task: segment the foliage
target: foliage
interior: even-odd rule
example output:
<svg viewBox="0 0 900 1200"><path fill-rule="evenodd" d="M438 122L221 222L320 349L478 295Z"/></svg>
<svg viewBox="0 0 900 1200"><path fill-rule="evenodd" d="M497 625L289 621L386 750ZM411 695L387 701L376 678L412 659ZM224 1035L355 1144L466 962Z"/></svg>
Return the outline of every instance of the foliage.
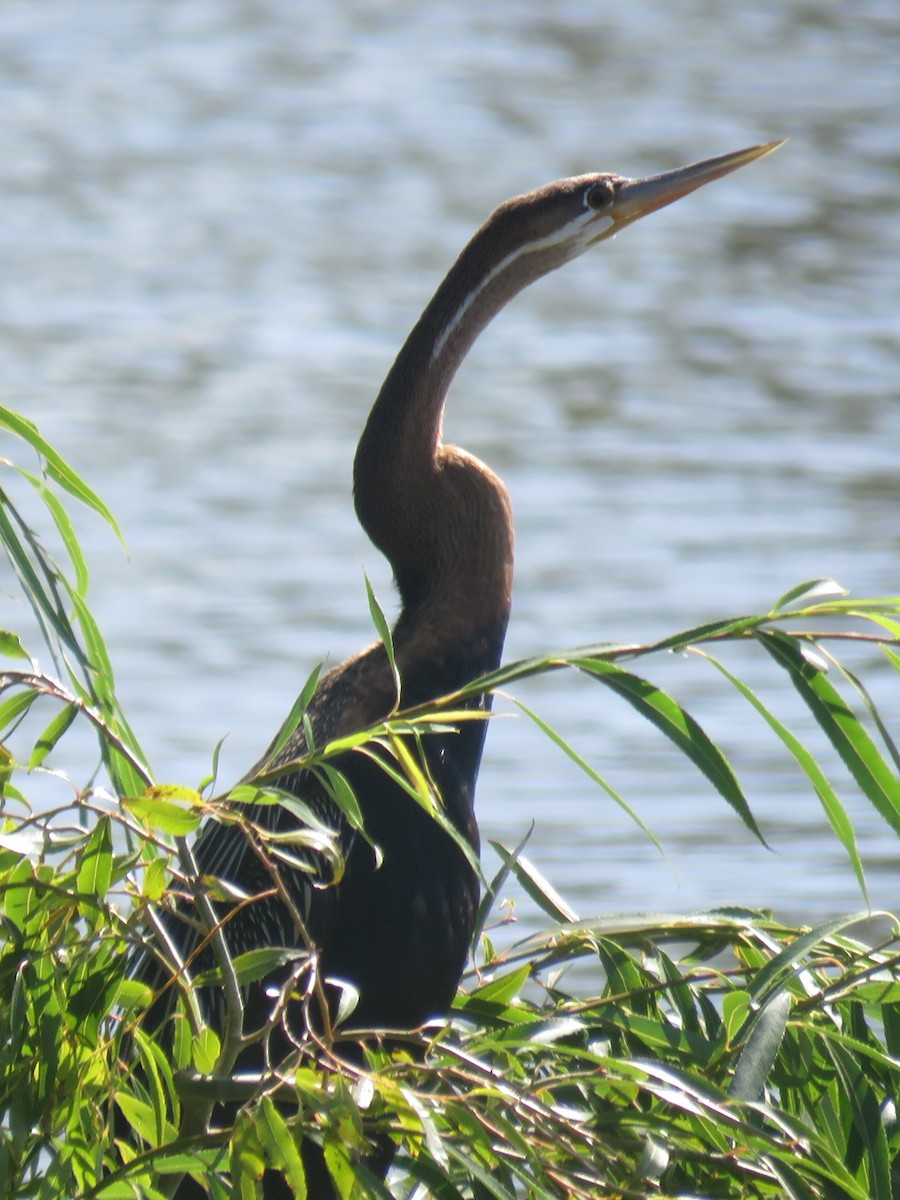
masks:
<svg viewBox="0 0 900 1200"><path fill-rule="evenodd" d="M5 463L46 507L63 554L52 555L7 493L0 493L0 536L54 662L53 674L39 670L17 634L0 633L3 820L0 837L0 1196L20 1198L171 1196L185 1170L205 1179L212 1197L257 1196L265 1163L283 1171L297 1197L306 1195L300 1135L318 1140L341 1195L500 1198L689 1196L889 1199L899 1188L900 934L895 918L862 913L806 930L786 928L766 914L735 910L579 923L522 852L498 847L504 867L486 889L473 964L447 1023L382 1044L370 1038L361 1066L339 1060L348 1037L338 1024L265 1077L232 1077L242 1038L241 988L281 965L263 951L230 961L212 909L216 881L197 886L188 837L207 813L241 822L241 808L210 795L215 772L197 789L157 786L119 704L109 658L87 603L88 572L61 492L116 525L101 501L25 419L0 408L0 425L38 455L37 473ZM595 679L662 731L758 837L754 815L726 755L678 701L631 668L635 659L672 651L704 657L762 718L802 769L864 892L864 875L851 820L822 762L714 653L723 642L749 642L792 684L887 828L900 833L900 756L862 680L837 660L840 646L865 641L900 670L900 599L851 600L829 583L797 587L765 614L711 624L648 646L599 646L513 664L426 709L400 711L379 728L307 754L298 764L324 773L351 822L359 823L354 798L328 766L341 751L379 745L410 794L443 819L413 748L432 729L473 717L461 702L486 687L505 690L526 676L566 669ZM140 1024L154 994L124 969L130 945L163 930L156 913L174 891L193 895L217 965L203 976L169 947L178 1014L170 1046ZM550 931L516 946L495 946L492 910L513 873L554 922ZM87 723L97 733L104 776L76 786L56 768L72 730ZM203 1023L196 990L213 979L223 987L226 1022L215 1032ZM367 1146L388 1134L399 1148L387 1185L366 1167ZM30 784L51 771L66 798L50 810L32 811L27 794ZM539 717L519 705L613 801L626 802ZM264 774L229 799L276 802L280 773ZM214 1100L241 1101L240 1113L219 1135L203 1131ZM332 838L310 818L304 843L341 861ZM298 850L250 830L266 860L275 864ZM289 977L315 1003L314 971L301 954ZM314 672L274 747L285 745L316 685Z"/></svg>

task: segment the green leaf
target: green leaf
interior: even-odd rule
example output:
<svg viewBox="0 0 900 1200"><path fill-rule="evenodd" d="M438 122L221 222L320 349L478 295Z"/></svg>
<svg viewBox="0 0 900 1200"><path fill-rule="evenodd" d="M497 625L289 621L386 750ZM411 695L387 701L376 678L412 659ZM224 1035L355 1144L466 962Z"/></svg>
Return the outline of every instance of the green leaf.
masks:
<svg viewBox="0 0 900 1200"><path fill-rule="evenodd" d="M108 508L80 477L40 434L35 424L6 408L0 405L0 425L24 439L45 461L49 475L70 494L97 513L110 527L124 546L124 540L117 522Z"/></svg>
<svg viewBox="0 0 900 1200"><path fill-rule="evenodd" d="M842 1106L850 1115L855 1135L865 1151L870 1200L893 1200L894 1194L891 1181L891 1166L884 1127L880 1117L878 1100L858 1058L836 1042L828 1041L825 1045L825 1050L838 1072L842 1085Z"/></svg>
<svg viewBox="0 0 900 1200"><path fill-rule="evenodd" d="M122 1090L116 1092L115 1100L118 1106L131 1127L135 1130L142 1139L151 1145L157 1145L156 1131L157 1129L154 1111L151 1105Z"/></svg>
<svg viewBox="0 0 900 1200"><path fill-rule="evenodd" d="M857 923L871 918L871 912L861 912L824 921L814 928L799 934L755 974L748 989L752 1002L762 1004L774 989L778 987L783 976L793 971L802 958L827 938Z"/></svg>
<svg viewBox="0 0 900 1200"><path fill-rule="evenodd" d="M586 762L566 740L531 709L520 700L513 700L517 707L530 718L547 737L555 744L598 786L619 806L653 843L660 852L664 853L663 848L657 838L615 789Z"/></svg>
<svg viewBox="0 0 900 1200"><path fill-rule="evenodd" d="M833 831L847 852L863 895L868 900L864 871L858 850L853 826L837 794L814 757L798 738L771 712L748 686L711 655L696 648L694 652L713 665L759 713L792 754L805 773L817 794Z"/></svg>
<svg viewBox="0 0 900 1200"><path fill-rule="evenodd" d="M45 480L23 470L22 475L30 481L43 500L50 512L64 545L74 570L76 579L75 588L83 596L87 591L89 580L88 569L74 527L66 509L55 494L47 485Z"/></svg>
<svg viewBox="0 0 900 1200"><path fill-rule="evenodd" d="M251 1120L248 1112L244 1110L238 1115L231 1141L230 1167L233 1191L233 1200L260 1200L260 1190L258 1186L262 1179L265 1168L265 1164L255 1123Z"/></svg>
<svg viewBox="0 0 900 1200"><path fill-rule="evenodd" d="M147 799L157 801L157 800L186 805L202 809L203 805L202 797L195 789L181 785L163 784L156 784L147 788L143 794Z"/></svg>
<svg viewBox="0 0 900 1200"><path fill-rule="evenodd" d="M662 731L696 765L762 844L766 845L733 770L724 755L695 720L674 699L648 680L625 671L613 664L595 659L573 660L573 665L621 695L644 717Z"/></svg>
<svg viewBox="0 0 900 1200"><path fill-rule="evenodd" d="M729 1090L730 1095L737 1100L754 1101L759 1098L774 1064L784 1035L793 1002L789 992L783 991L777 993L768 1000L762 1009L752 1020L750 1036L738 1060Z"/></svg>
<svg viewBox="0 0 900 1200"><path fill-rule="evenodd" d="M291 964L306 956L305 951L283 947L273 947L248 951L238 955L233 960L232 967L239 984L243 986L266 978L278 969ZM218 966L197 974L194 981L196 987L221 985L223 977Z"/></svg>
<svg viewBox="0 0 900 1200"><path fill-rule="evenodd" d="M509 865L512 872L522 888L541 909L555 920L565 923L578 921L578 916L575 912L529 860L523 857L513 857L499 842L491 841L491 845L504 863Z"/></svg>
<svg viewBox="0 0 900 1200"><path fill-rule="evenodd" d="M84 895L105 899L110 886L112 875L112 855L113 849L111 823L109 816L101 816L81 855L76 878L78 892Z"/></svg>
<svg viewBox="0 0 900 1200"><path fill-rule="evenodd" d="M58 645L62 643L79 662L86 661L64 610L58 593L59 577L52 560L41 551L29 529L23 526L19 537L8 515L18 516L6 496L0 491L0 540L18 577L20 584L38 623L45 641L56 659ZM36 570L35 561L40 565Z"/></svg>
<svg viewBox="0 0 900 1200"><path fill-rule="evenodd" d="M860 788L883 818L896 833L900 833L900 781L880 753L869 735L820 667L810 661L804 654L802 648L784 634L774 630L757 633L757 637L776 662L787 671L795 687L847 766Z"/></svg>
<svg viewBox="0 0 900 1200"><path fill-rule="evenodd" d="M202 820L202 801L198 793L186 788L152 787L139 796L125 797L120 801L124 809L154 831L174 837L183 837L197 830ZM190 808L183 807L184 803L191 804Z"/></svg>
<svg viewBox="0 0 900 1200"><path fill-rule="evenodd" d="M376 598L368 577L364 576L366 590L371 618L385 649L393 679L396 692L394 711L399 707L401 699L401 681L394 650L392 633L387 619Z"/></svg>
<svg viewBox="0 0 900 1200"><path fill-rule="evenodd" d="M726 994L722 1000L722 1017L729 1045L734 1043L742 1033L751 1008L750 998L745 989L737 989Z"/></svg>
<svg viewBox="0 0 900 1200"><path fill-rule="evenodd" d="M33 770L45 761L47 757L74 722L79 711L75 704L66 706L57 714L40 735L36 742L29 760L29 770Z"/></svg>
<svg viewBox="0 0 900 1200"><path fill-rule="evenodd" d="M512 852L508 851L504 848L505 855L499 870L486 887L478 907L472 939L473 946L477 946L481 940L484 928L493 906L511 871L513 863L517 861L532 835L534 828L533 822Z"/></svg>
<svg viewBox="0 0 900 1200"><path fill-rule="evenodd" d="M804 582L792 588L777 600L771 610L772 614L777 614L789 607L803 607L810 603L847 597L848 591L834 580L829 578L821 578Z"/></svg>
<svg viewBox="0 0 900 1200"><path fill-rule="evenodd" d="M0 655L9 658L20 660L30 660L30 656L24 648L18 635L12 632L5 630L0 630Z"/></svg>
<svg viewBox="0 0 900 1200"><path fill-rule="evenodd" d="M211 1074L215 1068L221 1052L221 1042L213 1029L207 1026L192 1039L192 1058L197 1071L203 1074Z"/></svg>
<svg viewBox="0 0 900 1200"><path fill-rule="evenodd" d="M155 903L160 900L165 890L168 879L168 866L164 858L158 858L149 863L145 872L142 885L142 894L149 900Z"/></svg>
<svg viewBox="0 0 900 1200"><path fill-rule="evenodd" d="M299 1152L286 1123L269 1096L263 1096L259 1103L256 1112L256 1129L261 1142L271 1164L284 1173L292 1188L297 1200L303 1200L307 1195L306 1178Z"/></svg>
<svg viewBox="0 0 900 1200"><path fill-rule="evenodd" d="M468 997L467 1001L491 1002L497 1004L508 1005L519 994L531 975L530 965L526 964L502 975L477 989Z"/></svg>
<svg viewBox="0 0 900 1200"><path fill-rule="evenodd" d="M366 737L366 743L358 748L358 752L369 758L379 766L381 770L423 808L457 846L477 876L481 878L480 861L472 846L447 816L438 796L429 788L421 789L410 782L406 772L412 761L408 751L405 756L404 769L396 768L381 754L369 747L373 745L394 755L403 748L403 739L396 736L387 744L383 741ZM376 851L376 860L380 866L381 852L363 828L363 835ZM420 781L426 777L420 769L417 776Z"/></svg>
<svg viewBox="0 0 900 1200"><path fill-rule="evenodd" d="M0 703L0 730L4 730L8 726L12 724L20 717L29 710L32 705L41 695L40 691L35 688L14 693L10 698Z"/></svg>
<svg viewBox="0 0 900 1200"><path fill-rule="evenodd" d="M268 763L276 758L292 738L301 724L317 688L322 666L321 662L314 667L275 738L263 758L264 763Z"/></svg>

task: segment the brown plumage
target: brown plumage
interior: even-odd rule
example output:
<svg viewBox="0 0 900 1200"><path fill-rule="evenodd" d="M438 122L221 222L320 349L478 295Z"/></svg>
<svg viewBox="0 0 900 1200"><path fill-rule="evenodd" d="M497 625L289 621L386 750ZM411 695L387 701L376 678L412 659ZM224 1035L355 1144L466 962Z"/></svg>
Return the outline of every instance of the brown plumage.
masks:
<svg viewBox="0 0 900 1200"><path fill-rule="evenodd" d="M473 456L440 441L446 392L462 359L491 318L521 289L636 219L775 149L773 142L643 180L596 174L563 180L502 204L469 242L417 322L380 391L358 446L353 479L359 522L393 567L402 607L393 637L405 709L437 698L499 665L509 613L512 581L513 531L508 495L500 479ZM459 848L422 809L370 759L351 752L336 762L358 797L367 832L384 856L380 867L369 843L355 835L316 779L303 771L279 781L337 829L346 857L346 869L337 887L314 887L309 874L281 866L281 876L320 954L320 975L352 981L360 995L351 1024L361 1028L409 1029L448 1010L469 948L478 897L477 877ZM379 643L337 667L322 679L307 714L317 745L377 723L393 712L397 695L385 650ZM473 803L486 723L472 720L453 733L430 735L422 741L426 764L451 821L476 851L479 843ZM238 826L210 821L197 839L195 854L201 872L220 877L254 895L272 884ZM262 945L297 947L303 944L287 906L272 898L245 907L224 927L232 954ZM319 1154L309 1145L306 1156L312 1200L329 1200L333 1194ZM261 1027L273 1002L258 985L247 995L247 1030ZM248 814L262 825L287 831L298 819L283 807L259 807ZM198 935L176 919L169 918L170 934L188 956ZM276 761L288 763L306 750L303 735L296 736ZM283 1182L267 1178L266 1196L290 1195ZM179 1197L202 1194L187 1179ZM220 1006L209 996L210 1020L220 1019ZM145 963L138 969L149 978L156 969ZM488 697L472 702L487 710Z"/></svg>

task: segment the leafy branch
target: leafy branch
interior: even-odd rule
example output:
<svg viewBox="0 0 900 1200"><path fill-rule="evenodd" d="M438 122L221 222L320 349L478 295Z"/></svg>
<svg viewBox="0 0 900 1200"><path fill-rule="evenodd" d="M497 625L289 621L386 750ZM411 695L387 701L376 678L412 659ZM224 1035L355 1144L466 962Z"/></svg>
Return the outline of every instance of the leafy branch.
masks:
<svg viewBox="0 0 900 1200"><path fill-rule="evenodd" d="M636 1197L683 1194L800 1200L887 1200L900 1191L900 928L895 917L867 912L796 930L765 914L737 910L582 920L525 854L528 833L515 848L496 847L502 863L479 908L473 959L449 1021L383 1042L378 1030L365 1039L365 1060L351 1066L340 1055L350 1033L316 1021L286 1059L251 1077L233 1073L241 1048L272 1032L244 1030L244 989L285 971L271 1022L297 1002L327 1012L312 943L294 912L299 950L230 954L224 928L235 913L259 900L198 872L187 838L204 819L239 824L273 894L291 907L278 865L322 861L322 887L341 877L341 842L307 805L279 785L300 770L321 780L352 830L365 837L358 801L339 767L347 754L372 757L454 837L420 751L428 738L487 717L467 704L487 690L504 697L522 680L558 670L588 678L633 709L762 838L749 801L725 751L681 701L647 677L660 655L707 663L763 721L804 774L865 895L864 870L848 811L821 757L721 657L726 643L744 644L790 684L889 834L900 834L900 754L888 720L846 654L861 646L892 682L900 668L900 597L854 599L829 580L800 584L763 613L703 624L649 644L595 645L514 662L428 705L403 709L399 676L396 711L368 730L317 747L305 713L319 681L314 670L263 762L269 765L294 745L296 755L217 797L207 797L217 770L197 788L157 785L117 700L112 666L87 602L89 574L62 495L87 507L121 536L109 511L28 421L0 407L0 427L25 443L39 461L36 473L6 463L48 514L64 554L51 554L7 489L0 493L0 538L54 661L56 676L38 669L17 632L0 632L0 804L0 915L6 940L0 954L0 1189L6 1197L164 1200L186 1171L204 1180L214 1198L257 1195L264 1166L280 1170L298 1198L307 1190L299 1144L313 1137L342 1196L537 1197ZM91 778L51 810L35 811L28 794L35 774L54 774L73 728L87 723L97 736L110 790ZM169 1034L142 1022L161 996L125 968L133 944L156 945L175 998ZM550 930L510 946L498 907L509 878L516 878L551 921ZM600 772L530 707L511 700L612 801L641 821ZM199 948L183 962L165 929L172 899L193 909ZM400 1147L390 1190L364 1164L375 1136ZM289 806L298 829L274 834L258 816L272 803ZM205 1023L200 990L220 988L224 1020L217 1033ZM238 1115L215 1134L206 1132L214 1103L239 1103ZM389 631L370 591L373 621L394 667Z"/></svg>

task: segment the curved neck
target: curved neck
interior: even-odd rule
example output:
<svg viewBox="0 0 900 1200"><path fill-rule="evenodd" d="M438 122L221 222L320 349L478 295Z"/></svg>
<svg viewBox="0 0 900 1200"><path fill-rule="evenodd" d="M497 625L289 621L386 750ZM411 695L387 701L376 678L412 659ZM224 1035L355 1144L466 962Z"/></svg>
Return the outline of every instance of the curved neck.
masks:
<svg viewBox="0 0 900 1200"><path fill-rule="evenodd" d="M523 287L570 257L562 247L557 255L546 243L524 242L502 208L476 233L449 272L408 337L382 387L360 441L353 470L357 517L374 544L384 553L394 570L405 611L438 605L448 614L463 604L473 619L506 621L509 612L514 534L507 492L499 478L474 457L440 442L446 392L468 350L495 314Z"/></svg>

